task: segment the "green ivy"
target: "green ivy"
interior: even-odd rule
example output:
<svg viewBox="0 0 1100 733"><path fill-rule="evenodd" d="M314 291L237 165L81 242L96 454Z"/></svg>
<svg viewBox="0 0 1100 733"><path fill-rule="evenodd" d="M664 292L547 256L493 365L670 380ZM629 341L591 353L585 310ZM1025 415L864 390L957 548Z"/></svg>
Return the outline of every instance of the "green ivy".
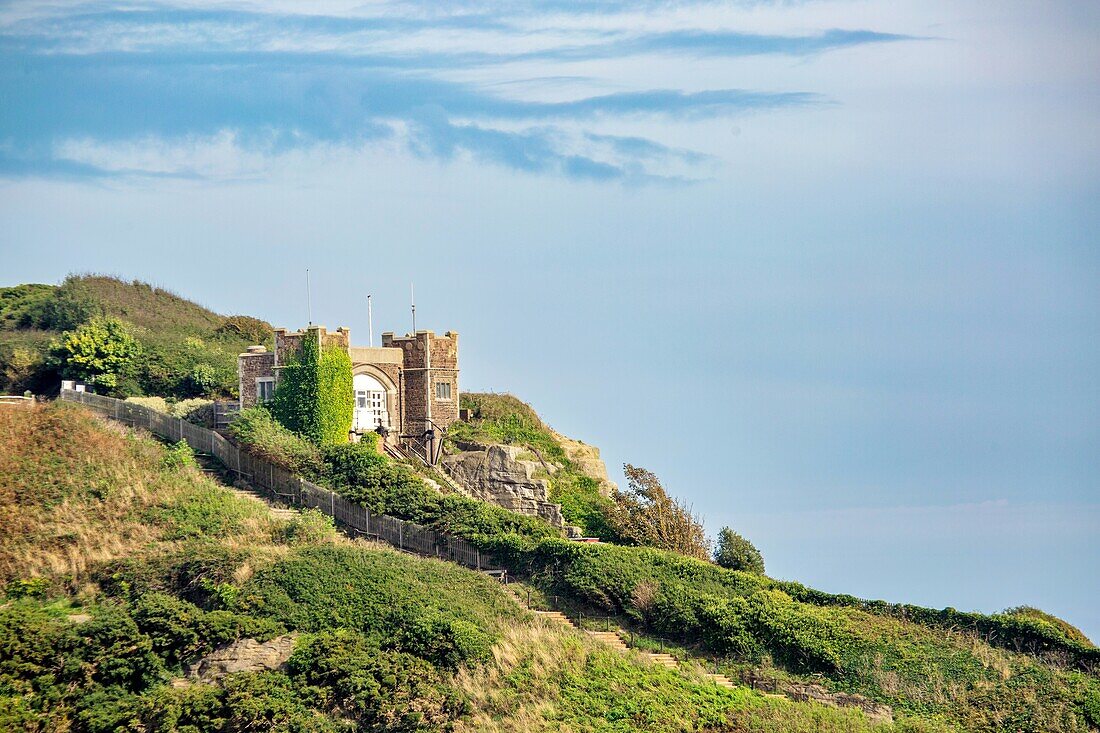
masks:
<svg viewBox="0 0 1100 733"><path fill-rule="evenodd" d="M317 444L333 444L347 442L354 415L354 394L351 361L346 349L338 347L320 347L317 329L309 329L296 358L283 368L271 405L271 411L282 425Z"/></svg>

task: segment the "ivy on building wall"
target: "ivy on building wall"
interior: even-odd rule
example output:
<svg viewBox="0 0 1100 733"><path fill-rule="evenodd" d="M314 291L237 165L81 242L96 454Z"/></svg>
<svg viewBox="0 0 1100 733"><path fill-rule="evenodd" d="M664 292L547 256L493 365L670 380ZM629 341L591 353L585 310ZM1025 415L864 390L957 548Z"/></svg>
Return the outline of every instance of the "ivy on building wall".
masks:
<svg viewBox="0 0 1100 733"><path fill-rule="evenodd" d="M272 412L278 421L289 429L318 444L346 443L352 426L354 409L354 395L351 360L346 350L339 347L320 347L317 329L309 329L307 337L302 339L299 352L294 360L282 368L271 405Z"/></svg>

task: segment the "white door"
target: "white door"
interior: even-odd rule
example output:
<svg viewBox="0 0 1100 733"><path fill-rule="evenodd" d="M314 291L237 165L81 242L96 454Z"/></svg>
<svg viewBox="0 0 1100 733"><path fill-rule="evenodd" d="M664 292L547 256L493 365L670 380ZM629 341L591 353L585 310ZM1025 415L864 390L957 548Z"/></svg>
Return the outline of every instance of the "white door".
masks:
<svg viewBox="0 0 1100 733"><path fill-rule="evenodd" d="M360 374L353 377L353 384L356 398L355 407L354 429L361 432L373 431L380 425L389 428L389 420L386 405L386 390L376 379L369 375Z"/></svg>

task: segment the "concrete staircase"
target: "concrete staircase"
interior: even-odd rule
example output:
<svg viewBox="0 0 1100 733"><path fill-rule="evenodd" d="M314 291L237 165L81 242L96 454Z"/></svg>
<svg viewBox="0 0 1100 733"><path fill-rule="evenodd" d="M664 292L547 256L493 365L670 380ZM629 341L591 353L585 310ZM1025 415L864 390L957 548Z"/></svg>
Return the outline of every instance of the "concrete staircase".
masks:
<svg viewBox="0 0 1100 733"><path fill-rule="evenodd" d="M262 504L273 518L284 520L292 520L299 515L299 510L273 505L271 501L257 492L243 488L237 484L244 483L240 478L234 483L228 482L219 462L214 458L205 454L196 454L196 459L202 473L220 483L222 487L240 497Z"/></svg>
<svg viewBox="0 0 1100 733"><path fill-rule="evenodd" d="M615 650L626 652L629 648L622 638L620 634L615 631L587 631L589 635L603 642Z"/></svg>
<svg viewBox="0 0 1100 733"><path fill-rule="evenodd" d="M719 686L732 689L736 686L727 676L719 673L705 673L708 678L715 682Z"/></svg>
<svg viewBox="0 0 1100 733"><path fill-rule="evenodd" d="M670 668L678 668L679 663L672 655L665 653L651 652L647 652L647 655L654 664L658 664Z"/></svg>

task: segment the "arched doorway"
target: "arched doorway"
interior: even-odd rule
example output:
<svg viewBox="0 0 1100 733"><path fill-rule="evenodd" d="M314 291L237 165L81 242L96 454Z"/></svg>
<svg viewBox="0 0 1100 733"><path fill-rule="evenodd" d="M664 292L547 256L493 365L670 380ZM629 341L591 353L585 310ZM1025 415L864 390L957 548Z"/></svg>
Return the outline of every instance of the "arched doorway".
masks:
<svg viewBox="0 0 1100 733"><path fill-rule="evenodd" d="M355 394L355 407L353 425L353 429L358 432L366 432L373 431L379 426L389 429L390 423L387 394L388 390L380 381L370 374L361 373L353 375L353 386Z"/></svg>

